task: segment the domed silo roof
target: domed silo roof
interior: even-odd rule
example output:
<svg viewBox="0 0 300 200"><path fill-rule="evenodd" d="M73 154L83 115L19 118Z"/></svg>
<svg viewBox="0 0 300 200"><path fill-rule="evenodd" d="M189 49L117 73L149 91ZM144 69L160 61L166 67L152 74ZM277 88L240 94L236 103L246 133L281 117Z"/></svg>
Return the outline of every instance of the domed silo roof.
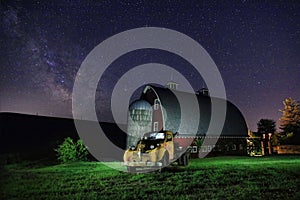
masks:
<svg viewBox="0 0 300 200"><path fill-rule="evenodd" d="M130 105L129 110L134 110L132 109L141 110L152 110L150 103L145 100L137 100L133 102Z"/></svg>

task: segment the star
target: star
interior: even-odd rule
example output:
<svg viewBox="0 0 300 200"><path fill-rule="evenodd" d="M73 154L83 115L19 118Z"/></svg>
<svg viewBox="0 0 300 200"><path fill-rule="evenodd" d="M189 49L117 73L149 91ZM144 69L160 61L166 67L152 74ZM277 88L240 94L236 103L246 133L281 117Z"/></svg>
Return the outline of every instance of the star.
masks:
<svg viewBox="0 0 300 200"><path fill-rule="evenodd" d="M216 64L223 79L227 95L230 101L237 105L245 117L250 129L255 130L257 121L261 118L263 112L268 113L266 117L276 120L280 117L279 109L284 98L289 97L300 100L300 89L297 84L300 80L299 68L300 62L299 51L300 31L300 4L293 1L282 2L280 1L268 4L262 2L242 1L234 3L228 2L180 2L174 3L167 1L157 2L153 1L149 2L140 1L119 3L106 1L96 2L87 2L79 1L75 2L54 0L42 3L38 1L24 3L20 1L1 1L2 27L0 34L1 55L0 60L1 65L0 72L1 109L14 112L38 113L44 115L72 117L71 100L73 85L77 72L87 55L99 44L106 39L123 31L139 27L162 27L172 29L187 35L199 43L208 53ZM134 51L122 56L113 63L103 79L99 81L99 87L97 91L97 98L104 102L96 109L102 109L104 113L109 113L111 93L115 84L127 71L138 65L153 62L164 64L174 68L190 81L195 91L200 89L205 84L202 77L196 73L192 66L184 59L172 54L152 49ZM148 74L141 74L135 78L142 80ZM111 120L111 115L103 115L105 121ZM130 88L124 88L124 92L128 92ZM265 101L267 95L273 96ZM87 100L94 97L86 96ZM104 54L98 57L104 59ZM257 107L259 101L261 108Z"/></svg>

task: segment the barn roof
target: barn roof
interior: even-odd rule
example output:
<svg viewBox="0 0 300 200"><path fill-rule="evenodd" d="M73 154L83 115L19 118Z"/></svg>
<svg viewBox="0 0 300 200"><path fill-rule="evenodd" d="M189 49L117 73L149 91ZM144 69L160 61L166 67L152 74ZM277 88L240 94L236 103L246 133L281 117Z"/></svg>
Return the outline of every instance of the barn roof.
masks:
<svg viewBox="0 0 300 200"><path fill-rule="evenodd" d="M182 134L189 134L190 130L188 129L192 126L196 124L198 125L197 135L206 135L210 121L211 115L211 97L218 101L225 101L227 108L226 116L224 126L222 131L221 136L243 136L247 137L248 128L245 120L242 114L238 108L230 102L226 100L215 98L200 94L196 94L199 106L200 116L200 120L194 117L198 111L195 107L190 107L182 111L182 114L181 111L179 102L176 97L184 98L188 100L196 96L195 94L173 90L166 88L149 85L147 85L141 97L143 99L149 100L150 97L154 95L159 99L163 108L163 116L165 120L164 128L167 130L178 131L180 132L179 127L186 132ZM215 135L219 135L217 132ZM180 121L182 125L180 126Z"/></svg>

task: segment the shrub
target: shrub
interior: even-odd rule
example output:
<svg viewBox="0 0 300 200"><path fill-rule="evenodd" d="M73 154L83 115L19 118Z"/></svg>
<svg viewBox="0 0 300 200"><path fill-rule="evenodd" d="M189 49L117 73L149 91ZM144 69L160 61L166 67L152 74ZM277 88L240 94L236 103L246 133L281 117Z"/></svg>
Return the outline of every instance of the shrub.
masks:
<svg viewBox="0 0 300 200"><path fill-rule="evenodd" d="M77 140L79 141L75 142L69 137L64 140L64 142L54 151L56 151L58 156L58 160L62 163L64 163L76 161L82 161L87 159L88 151L86 147L84 145L82 141L83 140Z"/></svg>

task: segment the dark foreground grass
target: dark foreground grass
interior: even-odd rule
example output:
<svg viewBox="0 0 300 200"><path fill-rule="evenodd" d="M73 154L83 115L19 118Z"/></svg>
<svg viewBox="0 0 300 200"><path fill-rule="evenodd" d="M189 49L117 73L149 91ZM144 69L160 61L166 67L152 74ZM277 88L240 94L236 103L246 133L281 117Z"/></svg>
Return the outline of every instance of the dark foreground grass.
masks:
<svg viewBox="0 0 300 200"><path fill-rule="evenodd" d="M97 162L83 162L64 165L46 166L40 166L30 163L17 164L4 166L1 170L0 178L1 188L0 199L111 199L115 200L120 199L138 199L142 198L147 199L300 199L300 156L281 156L279 157L221 157L191 160L189 167L168 167L165 172L160 173L156 172L147 174L131 174L117 171Z"/></svg>

